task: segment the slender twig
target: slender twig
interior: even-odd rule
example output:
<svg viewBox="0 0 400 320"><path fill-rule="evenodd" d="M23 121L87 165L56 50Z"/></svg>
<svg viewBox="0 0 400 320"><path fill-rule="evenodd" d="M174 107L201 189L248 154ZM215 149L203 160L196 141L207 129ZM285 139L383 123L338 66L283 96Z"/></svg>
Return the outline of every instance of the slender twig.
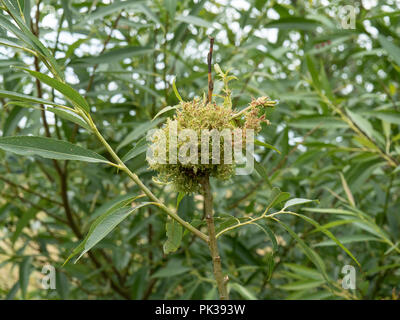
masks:
<svg viewBox="0 0 400 320"><path fill-rule="evenodd" d="M206 220L208 233L208 243L213 265L213 270L219 294L221 300L228 300L229 298L227 286L228 276L224 277L222 270L221 258L219 252L217 240L213 215L213 198L210 185L209 176L205 176L201 181L202 188L204 199L204 215ZM212 59L214 38L210 37L210 47L207 60L208 64L208 98L207 103L212 103L213 84L212 75Z"/></svg>
<svg viewBox="0 0 400 320"><path fill-rule="evenodd" d="M292 212L281 210L277 212L267 215L268 210L269 212L270 207L267 207L263 214L255 218L251 217L245 217L250 220L248 220L244 222L239 222L236 224L232 226L226 228L220 231L216 236L217 239L222 235L227 232L240 227L251 224L255 224L258 220L260 220L264 218L272 218L275 216L283 213L287 213L292 214Z"/></svg>
<svg viewBox="0 0 400 320"><path fill-rule="evenodd" d="M207 59L208 67L208 96L207 103L212 103L212 97L214 86L213 87L212 72L212 58L213 50L214 38L212 37L210 37L210 47Z"/></svg>
<svg viewBox="0 0 400 320"><path fill-rule="evenodd" d="M208 244L210 252L212 258L214 275L221 300L225 300L229 299L228 292L227 288L228 276L224 277L222 270L221 258L219 253L216 235L213 214L213 198L209 181L209 177L205 177L202 181L203 194L204 198L204 205L209 239Z"/></svg>

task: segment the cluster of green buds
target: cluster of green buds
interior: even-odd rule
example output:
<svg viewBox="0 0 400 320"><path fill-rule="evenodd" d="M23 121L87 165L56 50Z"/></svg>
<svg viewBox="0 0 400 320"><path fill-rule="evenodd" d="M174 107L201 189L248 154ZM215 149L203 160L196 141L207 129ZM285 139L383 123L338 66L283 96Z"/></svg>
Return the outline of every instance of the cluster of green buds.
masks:
<svg viewBox="0 0 400 320"><path fill-rule="evenodd" d="M215 143L219 144L219 161L215 161L210 153L205 154L208 159L204 159L201 149L205 131L208 138L215 129L221 132L226 128L230 132L241 130L241 134L244 139L240 139L243 149L245 145L246 130L252 129L256 135L261 129L261 123L270 123L265 118L265 108L274 106L276 102L271 100L267 97L262 97L252 100L247 108L237 112L232 109L231 92L228 86L228 81L236 78L221 71L220 67L216 64L215 69L224 82L224 96L215 95L223 98L223 103L219 104L208 102L206 98L200 99L195 98L191 101L181 101L175 108L176 112L173 118L168 118L163 126L152 133L149 148L151 154L156 157L163 154L164 161L151 161L148 156L149 167L158 172L157 182L165 184L172 184L176 191L188 193L199 192L201 187L201 181L206 177L213 177L219 180L228 180L235 172L235 163L231 161L225 161L225 140L223 135L218 136L218 142L206 139L207 149L213 149ZM172 143L181 154L182 148L186 156L185 161L180 161L180 157L173 153ZM188 141L188 128L195 138ZM172 134L175 130L179 139L174 140ZM199 153L202 157L200 161ZM171 161L175 157L176 161Z"/></svg>

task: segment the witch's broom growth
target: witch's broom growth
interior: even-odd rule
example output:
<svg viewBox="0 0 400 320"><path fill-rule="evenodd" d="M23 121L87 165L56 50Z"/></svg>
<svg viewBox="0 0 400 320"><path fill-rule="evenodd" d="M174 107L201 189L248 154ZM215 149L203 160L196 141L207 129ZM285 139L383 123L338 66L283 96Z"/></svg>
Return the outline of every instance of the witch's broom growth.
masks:
<svg viewBox="0 0 400 320"><path fill-rule="evenodd" d="M208 95L201 100L196 98L191 101L183 101L177 92L177 96L181 103L175 107L176 113L173 118L168 118L164 126L153 134L150 147L153 157L165 152L163 162L149 161L151 169L158 171L158 181L165 184L171 183L176 191L184 193L200 192L204 198L204 210L208 234L208 244L212 258L215 278L221 299L228 299L228 293L226 284L228 280L227 276L223 276L220 257L217 244L213 214L213 198L210 185L210 178L215 178L219 180L226 180L232 177L235 171L235 164L231 161L224 163L224 153L219 154L220 161L214 164L211 153L206 160L199 163L198 154L202 148L201 136L204 131L210 132L214 130L221 132L227 129L229 133L235 129L243 138L243 146L252 141L245 141L246 130L253 130L257 135L260 131L262 122L268 123L264 114L264 108L273 106L277 103L264 96L253 100L248 107L241 111L235 112L232 108L231 92L228 85L229 81L237 78L223 72L219 66L215 64L215 70L224 82L223 104L213 102L212 57L214 39L210 37L210 51L208 55ZM172 129L176 130L178 138L187 129L194 133L196 140L192 146L195 150L196 160L185 162L181 161L175 162L171 161L173 156L169 151L173 139L170 135ZM224 138L218 136L218 150L224 150ZM179 150L187 142L179 141L176 146ZM166 110L171 110L170 106Z"/></svg>
<svg viewBox="0 0 400 320"><path fill-rule="evenodd" d="M326 272L324 263L317 253L303 242L289 226L278 219L281 214L297 215L313 225L333 240L358 263L349 251L329 231L312 219L288 210L291 206L308 203L313 200L301 199L293 199L286 201L281 210L271 212L274 207L289 198L289 194L281 192L277 187L271 191L271 201L262 214L255 216L248 216L238 219L236 223L216 233L213 218L212 196L209 179L213 176L217 179L228 179L233 173L233 166L228 164L184 167L180 165L173 167L168 165L154 168L160 172L160 178L173 183L177 190L188 192L200 191L204 197L204 207L207 224L207 233L184 220L177 214L177 210L169 206L149 189L135 173L131 171L99 131L92 117L89 104L83 96L65 82L63 72L51 53L30 30L20 10L8 0L1 0L2 8L11 19L1 16L0 24L15 37L3 44L11 47L20 49L33 55L45 65L50 75L24 68L24 70L41 82L49 86L63 95L68 104L57 103L32 96L10 91L0 91L0 97L9 99L7 106L12 104L24 107L29 107L53 112L64 119L79 125L95 136L107 150L111 161L100 155L70 142L37 136L0 137L0 149L26 156L33 155L56 160L75 160L100 163L112 166L125 173L144 193L120 202L93 222L85 237L68 258L66 262L77 254L81 256L90 250L105 237L120 223L137 210L145 206L156 206L170 218L167 224L167 235L170 235L168 223L173 223L188 230L207 244L210 250L213 262L214 274L221 299L228 299L227 277L223 275L221 260L218 250L217 239L228 232L247 225L255 225L262 227L256 222L265 219L276 222L298 241L302 250L318 269L328 284L332 282ZM248 107L238 112L233 112L228 83L233 77L224 74L217 65L216 69L226 85L223 105L215 105L212 100L211 62L212 47L209 56L209 90L207 99L203 102L196 100L179 104L175 118L168 120L167 125L175 121L182 127L189 127L199 131L205 123L209 129L220 128L252 129L257 133L260 129L260 123L266 120L259 114L263 108L275 104L267 98L263 97L252 101ZM264 229L272 242L275 250L277 250L277 243L273 232L269 229ZM176 243L167 242L166 249L170 252L176 250ZM14 44L13 39L19 39Z"/></svg>

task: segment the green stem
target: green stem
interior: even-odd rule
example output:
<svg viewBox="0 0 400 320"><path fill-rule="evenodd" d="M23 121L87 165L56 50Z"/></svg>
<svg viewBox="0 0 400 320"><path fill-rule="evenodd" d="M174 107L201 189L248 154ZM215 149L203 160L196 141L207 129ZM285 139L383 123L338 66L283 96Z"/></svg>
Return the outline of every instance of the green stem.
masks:
<svg viewBox="0 0 400 320"><path fill-rule="evenodd" d="M229 298L227 287L228 276L224 277L222 270L221 258L219 254L218 245L215 230L215 226L213 216L213 199L210 185L208 177L205 177L202 182L203 191L204 199L204 208L208 231L208 244L210 252L212 258L214 275L221 300L228 300Z"/></svg>

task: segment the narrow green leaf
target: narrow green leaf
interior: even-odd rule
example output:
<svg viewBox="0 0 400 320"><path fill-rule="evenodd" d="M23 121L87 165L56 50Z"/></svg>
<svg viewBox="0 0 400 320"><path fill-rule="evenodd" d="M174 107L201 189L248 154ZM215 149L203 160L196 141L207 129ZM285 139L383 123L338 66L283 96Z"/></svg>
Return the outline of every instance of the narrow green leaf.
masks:
<svg viewBox="0 0 400 320"><path fill-rule="evenodd" d="M356 216L358 215L354 212L349 210L333 208L303 208L303 210L313 212L326 213L330 214L347 215Z"/></svg>
<svg viewBox="0 0 400 320"><path fill-rule="evenodd" d="M315 66L313 59L315 59L315 57L308 54L306 55L306 59L308 70L311 76L313 85L315 86L317 90L321 90L321 83L319 78L319 74Z"/></svg>
<svg viewBox="0 0 400 320"><path fill-rule="evenodd" d="M57 106L58 104L42 99L27 95L9 91L1 90L0 91L0 97L15 99L21 101L34 103Z"/></svg>
<svg viewBox="0 0 400 320"><path fill-rule="evenodd" d="M302 204L313 202L319 202L318 200L314 200L299 198L295 198L291 199L285 203L284 208L285 209L291 206Z"/></svg>
<svg viewBox="0 0 400 320"><path fill-rule="evenodd" d="M178 91L175 83L176 79L175 77L172 82L173 90L178 100L181 102L183 101Z"/></svg>
<svg viewBox="0 0 400 320"><path fill-rule="evenodd" d="M285 263L284 266L287 267L296 273L296 275L299 275L304 277L304 278L317 280L321 280L322 278L321 274L316 270L301 265L290 263Z"/></svg>
<svg viewBox="0 0 400 320"><path fill-rule="evenodd" d="M264 25L264 28L276 28L284 30L315 30L320 24L319 22L315 20L307 19L300 17L293 17L285 18L287 17L276 20L273 20L273 21Z"/></svg>
<svg viewBox="0 0 400 320"><path fill-rule="evenodd" d="M99 207L90 215L89 220L90 223L96 219L100 216L103 215L108 212L117 210L118 209L124 207L138 199L144 197L144 195L142 194L138 196L136 193L127 193L129 194L122 195L115 198L106 202Z"/></svg>
<svg viewBox="0 0 400 320"><path fill-rule="evenodd" d="M180 208L179 207L179 205L183 198L185 197L186 193L184 192L179 192L177 198L177 202L176 209Z"/></svg>
<svg viewBox="0 0 400 320"><path fill-rule="evenodd" d="M173 19L175 15L177 3L177 0L164 0L164 4L171 18Z"/></svg>
<svg viewBox="0 0 400 320"><path fill-rule="evenodd" d="M147 19L151 20L152 21L156 24L160 26L164 31L165 29L165 28L163 24L161 22L158 17L149 7L144 4L139 4L137 8L138 11L140 11L146 15Z"/></svg>
<svg viewBox="0 0 400 320"><path fill-rule="evenodd" d="M64 299L68 299L68 295L70 287L68 278L67 277L64 272L58 271L56 273L56 289L61 299L66 300Z"/></svg>
<svg viewBox="0 0 400 320"><path fill-rule="evenodd" d="M185 35L185 32L187 28L187 24L186 23L183 23L179 24L174 33L174 37L171 42L169 47L174 49L172 50L175 50L180 47L177 45L182 39ZM190 9L189 15L193 16L197 16L202 9L205 4L207 0L201 0L191 6L191 11Z"/></svg>
<svg viewBox="0 0 400 320"><path fill-rule="evenodd" d="M7 18L2 14L0 14L0 26L12 33L20 39L20 40L29 45L31 44L31 40L22 32L18 28L15 24L14 24ZM14 40L15 39L11 40L14 41Z"/></svg>
<svg viewBox="0 0 400 320"><path fill-rule="evenodd" d="M261 164L255 159L254 160L254 167L259 175L263 178L264 178L268 185L269 186L272 188L272 185L269 178L268 173L264 166Z"/></svg>
<svg viewBox="0 0 400 320"><path fill-rule="evenodd" d="M383 241L376 237L367 235L351 235L349 236L343 236L338 238L341 243L344 244L348 244L356 242L360 242L375 241L379 242ZM332 246L336 245L336 242L332 240L327 240L318 243L313 246L315 247Z"/></svg>
<svg viewBox="0 0 400 320"><path fill-rule="evenodd" d="M170 110L174 110L177 109L177 106L168 106L162 109L154 116L153 120L154 120L164 113L170 111Z"/></svg>
<svg viewBox="0 0 400 320"><path fill-rule="evenodd" d="M360 115L348 109L346 109L347 114L349 115L351 119L364 133L370 137L374 136L373 135L373 128L369 121Z"/></svg>
<svg viewBox="0 0 400 320"><path fill-rule="evenodd" d="M298 290L308 290L319 287L325 283L325 281L323 280L300 280L302 281L291 282L291 283L279 286L280 289L292 291L293 290L297 291Z"/></svg>
<svg viewBox="0 0 400 320"><path fill-rule="evenodd" d="M86 23L87 20L92 20L92 21L103 18L104 17L112 14L124 9L128 9L133 8L145 1L135 0L130 0L126 1L116 1L106 6L102 6L97 9L90 14L84 17L86 18L82 20L82 23Z"/></svg>
<svg viewBox="0 0 400 320"><path fill-rule="evenodd" d="M348 126L345 122L338 118L334 117L322 116L316 115L312 115L310 116L302 116L289 121L290 128L291 127L305 129L312 129L318 126L323 127L329 127L330 129L343 128L347 128Z"/></svg>
<svg viewBox="0 0 400 320"><path fill-rule="evenodd" d="M342 183L343 189L344 189L349 202L351 205L351 206L355 207L356 206L355 203L354 198L351 191L343 174L340 171L340 176Z"/></svg>
<svg viewBox="0 0 400 320"><path fill-rule="evenodd" d="M22 296L24 300L26 297L27 289L29 282L30 275L32 270L32 257L30 256L26 256L22 261L19 266L19 284L22 292Z"/></svg>
<svg viewBox="0 0 400 320"><path fill-rule="evenodd" d="M186 273L190 270L190 268L182 266L182 262L175 260L170 260L170 262L163 268L156 271L151 277L154 278L168 278L172 277Z"/></svg>
<svg viewBox="0 0 400 320"><path fill-rule="evenodd" d="M72 122L84 128L89 131L92 131L91 127L80 117L77 115L71 112L63 110L64 109L49 107L51 108L47 108L46 111L49 111L54 113L61 118Z"/></svg>
<svg viewBox="0 0 400 320"><path fill-rule="evenodd" d="M273 246L274 253L275 252L278 250L278 244L275 235L271 229L266 225L260 225L259 223L255 222L254 222L251 224L258 226L268 237L270 239Z"/></svg>
<svg viewBox="0 0 400 320"><path fill-rule="evenodd" d="M42 73L31 70L24 68L17 67L18 69L25 70L33 76L61 93L76 106L79 107L87 112L90 112L90 108L85 98L80 95L77 91L68 85L46 75Z"/></svg>
<svg viewBox="0 0 400 320"><path fill-rule="evenodd" d="M130 58L134 56L142 56L150 53L154 51L154 49L150 47L132 46L127 46L125 47L112 49L101 54L97 56L77 60L76 63L79 64L87 64L91 65L102 64L108 64L116 62L121 60L125 58Z"/></svg>
<svg viewBox="0 0 400 320"><path fill-rule="evenodd" d="M275 187L272 189L271 196L270 194L271 201L266 210L266 212L271 208L282 202L286 200L290 197L290 193L286 192L281 192L281 190L279 188Z"/></svg>
<svg viewBox="0 0 400 320"><path fill-rule="evenodd" d="M229 285L231 289L232 289L241 295L242 297L243 298L247 300L257 300L257 298L254 293L253 293L248 289L237 283L233 283L229 284Z"/></svg>
<svg viewBox="0 0 400 320"><path fill-rule="evenodd" d="M400 48L393 43L393 42L389 40L384 36L380 34L379 36L378 34L378 39L381 45L386 51L391 58L395 61L398 66L400 66Z"/></svg>
<svg viewBox="0 0 400 320"><path fill-rule="evenodd" d="M87 235L83 241L78 246L73 252L64 264L69 260L78 252L82 250L80 255L75 262L75 263L86 253L105 237L119 224L124 220L131 214L140 208L150 204L151 203L145 202L140 204L133 207L125 207L114 210L109 211L95 220L91 226L89 231Z"/></svg>
<svg viewBox="0 0 400 320"><path fill-rule="evenodd" d="M60 108L52 107L47 107L46 110L47 111L55 113L59 117L72 122L90 131L92 130L91 128L81 117L74 113L61 108L60 104ZM43 110L43 108L32 104L18 101L10 101L8 102L7 102L6 106L13 105L20 107L26 108L30 109ZM10 133L5 128L4 130L4 136L9 135L11 134L6 134L6 132ZM7 123L6 122L5 127L6 128L7 127ZM11 115L13 113L10 113L10 117Z"/></svg>
<svg viewBox="0 0 400 320"><path fill-rule="evenodd" d="M31 209L29 210L24 212L24 213L20 219L18 221L14 232L11 238L11 241L14 246L15 242L18 238L24 228L28 225L30 220L32 220L35 216L36 212L35 209Z"/></svg>
<svg viewBox="0 0 400 320"><path fill-rule="evenodd" d="M301 214L297 214L293 213L295 215L300 217L311 224L315 227L317 228L317 230L322 232L326 235L333 241L344 251L360 266L360 264L356 258L353 255L337 238L327 229L322 226L317 222L314 220L313 219Z"/></svg>
<svg viewBox="0 0 400 320"><path fill-rule="evenodd" d="M90 162L98 162L109 163L105 158L94 152L75 145L65 141L48 138L32 136L17 136L13 137L0 137L0 149L25 156L30 156L37 155L45 158L61 160L74 160Z"/></svg>
<svg viewBox="0 0 400 320"><path fill-rule="evenodd" d="M378 118L389 123L400 125L400 114L398 111L390 110L383 110L379 111L373 111L365 113L366 115Z"/></svg>
<svg viewBox="0 0 400 320"><path fill-rule="evenodd" d="M140 123L133 131L129 133L117 147L117 151L131 143L136 140L140 138L147 133L147 131L155 127L160 123L162 122L162 118L160 118L153 121L143 122L145 123Z"/></svg>
<svg viewBox="0 0 400 320"><path fill-rule="evenodd" d="M73 15L69 5L69 1L67 0L61 0L62 4L63 12L66 17L66 18L68 25L69 30L72 34L73 31L72 30L73 25L72 18Z"/></svg>
<svg viewBox="0 0 400 320"><path fill-rule="evenodd" d="M5 298L5 300L13 300L15 296L20 288L20 282L18 279L15 284L13 286L8 292Z"/></svg>
<svg viewBox="0 0 400 320"><path fill-rule="evenodd" d="M173 219L169 219L166 224L166 231L167 239L163 247L164 253L167 254L174 252L180 247L183 232L182 227L178 222Z"/></svg>
<svg viewBox="0 0 400 320"><path fill-rule="evenodd" d="M207 21L198 17L189 15L183 16L181 16L183 15L175 17L176 22L177 21L184 22L184 23L191 24L195 26L207 28L213 28L213 26L212 22Z"/></svg>
<svg viewBox="0 0 400 320"><path fill-rule="evenodd" d="M146 138L143 138L139 140L132 149L125 154L122 159L123 162L126 162L132 159L145 152L146 152L147 148Z"/></svg>
<svg viewBox="0 0 400 320"><path fill-rule="evenodd" d="M25 21L28 26L31 25L31 16L30 18L31 10L31 0L23 0L23 4L24 4L23 8L23 12L25 20Z"/></svg>
<svg viewBox="0 0 400 320"><path fill-rule="evenodd" d="M18 124L22 118L26 115L28 111L25 109L21 108L21 106L15 106L10 113L9 113L7 118L4 123L3 130L3 136L9 136L14 132L18 125Z"/></svg>
<svg viewBox="0 0 400 320"><path fill-rule="evenodd" d="M317 268L321 274L328 283L330 283L330 280L326 272L326 268L324 263L320 256L303 241L290 227L281 221L277 219L272 219L277 222L296 240L300 246L302 250L310 260Z"/></svg>
<svg viewBox="0 0 400 320"><path fill-rule="evenodd" d="M51 68L51 71L55 73L61 78L63 74L59 66L49 49L44 46L40 41L32 32L29 25L28 25L23 21L22 16L20 10L15 7L9 0L2 0L2 2L7 8L14 21L20 29L17 33L14 32L16 28L15 26L10 30L18 37L23 40L32 47L36 51L41 55L44 56L49 63L47 66Z"/></svg>
<svg viewBox="0 0 400 320"><path fill-rule="evenodd" d="M271 149L275 151L280 154L282 153L275 147L269 144L262 141L256 139L254 143L256 145L265 147L269 149Z"/></svg>

